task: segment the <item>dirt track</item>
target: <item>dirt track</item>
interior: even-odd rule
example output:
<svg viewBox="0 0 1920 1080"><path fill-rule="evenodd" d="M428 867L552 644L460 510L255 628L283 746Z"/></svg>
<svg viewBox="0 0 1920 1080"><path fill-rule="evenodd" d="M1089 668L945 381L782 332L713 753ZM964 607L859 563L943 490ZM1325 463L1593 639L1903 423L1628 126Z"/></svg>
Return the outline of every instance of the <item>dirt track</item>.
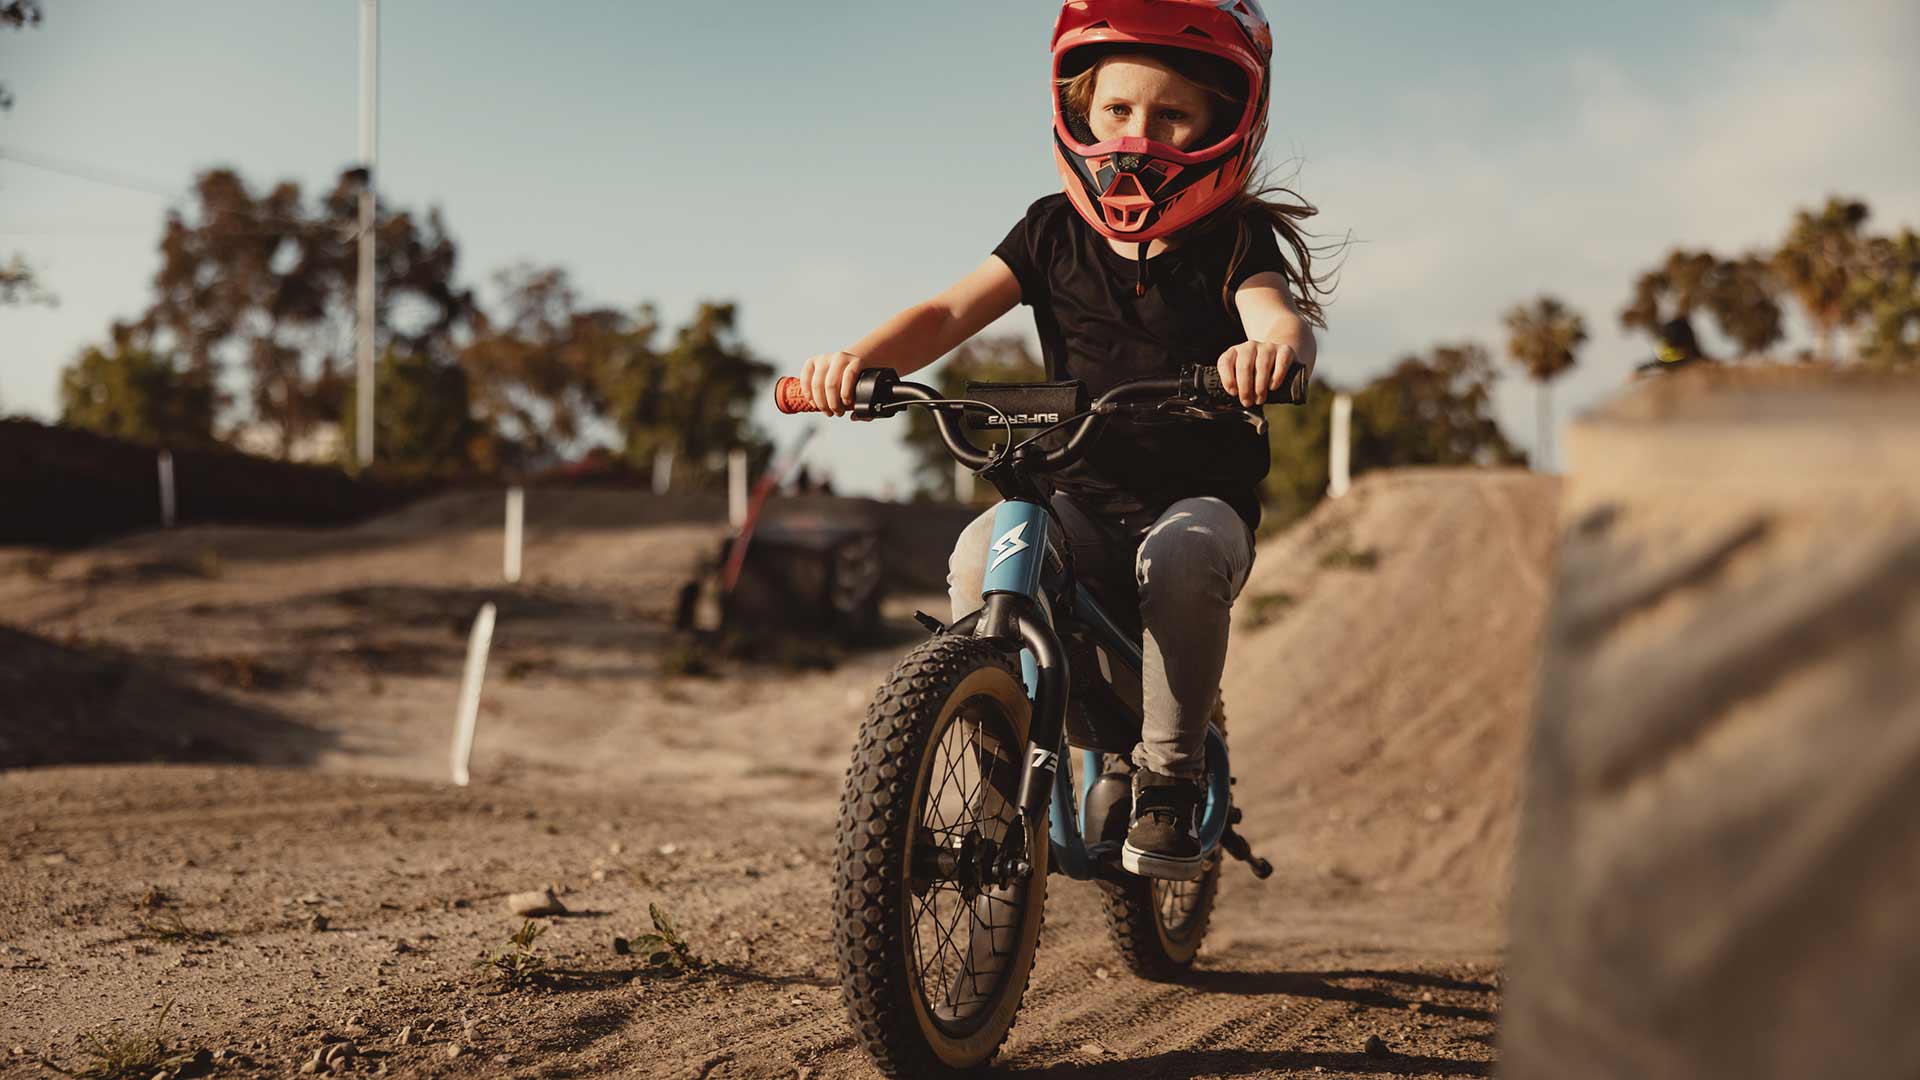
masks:
<svg viewBox="0 0 1920 1080"><path fill-rule="evenodd" d="M842 1019L824 921L837 786L864 702L899 649L848 658L833 672L723 663L721 679L663 674L668 588L716 531L699 513L597 525L590 510L531 500L530 583L504 599L470 790L441 783L466 617L496 587L499 535L462 506L424 507L378 525L334 534L191 532L145 537L75 555L0 554L0 620L43 639L0 652L0 754L24 746L130 763L0 771L0 1017L0 1073L34 1075L33 1054L80 1067L80 1035L137 1030L171 1001L164 1035L173 1045L246 1055L215 1065L216 1075L288 1075L330 1034L354 1039L361 1069L407 1075L870 1076ZM1057 883L1028 1003L999 1062L1007 1072L1075 1076L1485 1076L1491 1072L1516 775L1553 526L1554 485L1513 473L1414 473L1377 477L1264 549L1240 609L1226 688L1248 838L1278 869L1264 885L1231 864L1200 969L1178 987L1138 982L1115 964L1091 885ZM517 926L502 897L553 882L570 909L538 943L555 976L548 988L492 994L472 965ZM687 979L648 976L611 941L646 929L648 902L665 907L716 971Z"/></svg>

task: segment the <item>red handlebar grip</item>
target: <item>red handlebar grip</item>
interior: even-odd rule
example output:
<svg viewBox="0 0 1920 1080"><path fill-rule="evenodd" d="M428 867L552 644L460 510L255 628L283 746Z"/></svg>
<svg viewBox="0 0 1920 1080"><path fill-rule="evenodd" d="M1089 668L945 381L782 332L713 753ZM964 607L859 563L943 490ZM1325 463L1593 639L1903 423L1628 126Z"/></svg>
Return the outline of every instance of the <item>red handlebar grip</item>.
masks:
<svg viewBox="0 0 1920 1080"><path fill-rule="evenodd" d="M776 406L781 413L789 414L820 411L808 399L798 378L789 376L780 378L776 383L775 390Z"/></svg>

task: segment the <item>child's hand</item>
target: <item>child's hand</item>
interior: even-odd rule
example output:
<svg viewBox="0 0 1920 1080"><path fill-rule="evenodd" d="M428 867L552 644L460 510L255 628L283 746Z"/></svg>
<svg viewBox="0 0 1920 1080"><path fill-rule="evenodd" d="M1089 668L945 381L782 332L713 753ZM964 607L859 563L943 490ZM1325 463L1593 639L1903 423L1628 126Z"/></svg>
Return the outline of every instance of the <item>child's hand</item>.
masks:
<svg viewBox="0 0 1920 1080"><path fill-rule="evenodd" d="M1217 364L1224 390L1238 397L1243 405L1250 406L1265 403L1270 392L1279 388L1282 376L1298 357L1292 345L1248 340L1229 349L1219 356Z"/></svg>
<svg viewBox="0 0 1920 1080"><path fill-rule="evenodd" d="M829 415L836 416L845 415L852 407L856 380L865 366L864 360L856 355L842 351L812 356L804 363L799 376L800 383L812 405Z"/></svg>

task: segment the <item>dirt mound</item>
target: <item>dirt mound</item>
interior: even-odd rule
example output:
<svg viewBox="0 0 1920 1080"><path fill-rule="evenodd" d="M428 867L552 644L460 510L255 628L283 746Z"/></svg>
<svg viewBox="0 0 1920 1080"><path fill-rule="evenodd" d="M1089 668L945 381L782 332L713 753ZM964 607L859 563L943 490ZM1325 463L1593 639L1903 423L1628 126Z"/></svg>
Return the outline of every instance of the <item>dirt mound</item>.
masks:
<svg viewBox="0 0 1920 1080"><path fill-rule="evenodd" d="M1574 428L1564 536L1527 772L1529 796L1517 870L1512 938L1513 996L1502 1027L1507 1076L1561 1080L1919 1076L1920 938L1910 914L1920 899L1920 664L1920 382L1794 367L1693 372L1644 386Z"/></svg>
<svg viewBox="0 0 1920 1080"><path fill-rule="evenodd" d="M0 625L0 769L73 763L226 761L286 764L307 760L330 741L323 733L298 725L266 709L205 693L157 663L114 647L65 645Z"/></svg>
<svg viewBox="0 0 1920 1080"><path fill-rule="evenodd" d="M7 513L0 521L0 544L74 545L157 525L161 514L157 448L70 427L45 425L21 418L0 419L0 489L7 492ZM425 484L394 478L355 478L336 468L288 463L250 456L225 448L177 449L172 452L180 522L247 522L315 526L358 521L401 504L425 491Z"/></svg>
<svg viewBox="0 0 1920 1080"><path fill-rule="evenodd" d="M1458 890L1498 908L1505 900L1515 828L1519 775L1555 532L1558 481L1514 470L1410 470L1364 476L1345 499L1327 501L1307 520L1264 546L1237 608L1225 689L1248 837L1298 872L1383 890L1410 888Z"/></svg>

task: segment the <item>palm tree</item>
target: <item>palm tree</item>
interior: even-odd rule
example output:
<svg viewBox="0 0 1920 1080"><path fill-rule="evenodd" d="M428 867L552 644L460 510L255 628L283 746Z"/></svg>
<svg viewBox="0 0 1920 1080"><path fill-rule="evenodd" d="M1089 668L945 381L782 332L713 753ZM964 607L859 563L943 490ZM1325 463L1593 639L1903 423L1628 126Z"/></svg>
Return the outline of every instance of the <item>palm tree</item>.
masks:
<svg viewBox="0 0 1920 1080"><path fill-rule="evenodd" d="M1871 212L1863 201L1830 196L1821 212L1797 211L1789 235L1773 259L1774 270L1800 300L1821 341L1821 360L1834 361L1834 333L1854 322L1862 312L1852 286L1863 254L1864 239L1860 233Z"/></svg>
<svg viewBox="0 0 1920 1080"><path fill-rule="evenodd" d="M1537 403L1536 470L1545 471L1551 460L1551 414L1550 382L1572 368L1577 361L1575 354L1588 337L1583 317L1556 297L1543 294L1531 303L1516 306L1507 313L1505 321L1509 334L1508 350L1512 359L1524 368L1537 385Z"/></svg>

